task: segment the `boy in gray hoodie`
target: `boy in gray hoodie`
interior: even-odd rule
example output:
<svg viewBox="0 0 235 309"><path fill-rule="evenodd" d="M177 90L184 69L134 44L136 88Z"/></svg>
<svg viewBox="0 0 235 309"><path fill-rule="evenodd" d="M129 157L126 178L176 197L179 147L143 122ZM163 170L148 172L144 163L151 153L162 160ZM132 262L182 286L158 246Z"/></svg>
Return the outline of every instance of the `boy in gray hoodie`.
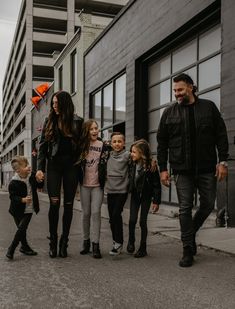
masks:
<svg viewBox="0 0 235 309"><path fill-rule="evenodd" d="M125 150L124 146L125 144L125 138L123 134L119 132L113 132L111 136L111 142L112 150L110 153L107 163L107 177L106 181L105 190L107 194L107 198L108 208L110 220L110 225L112 233L113 241L113 247L109 254L114 256L120 254L123 246L123 230L122 211L128 196L129 178L129 174L130 152Z"/></svg>

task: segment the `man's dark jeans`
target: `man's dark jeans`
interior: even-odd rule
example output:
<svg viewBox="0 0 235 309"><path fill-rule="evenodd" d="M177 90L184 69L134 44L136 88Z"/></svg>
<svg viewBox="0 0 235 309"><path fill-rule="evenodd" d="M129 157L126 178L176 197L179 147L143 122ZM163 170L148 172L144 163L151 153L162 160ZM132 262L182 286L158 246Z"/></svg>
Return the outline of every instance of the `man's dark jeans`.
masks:
<svg viewBox="0 0 235 309"><path fill-rule="evenodd" d="M175 180L177 192L179 203L179 215L181 230L181 239L183 243L183 248L188 246L193 247L193 243L194 239L196 233L202 225L214 208L215 201L216 195L216 178L214 173L205 173L207 174L191 175L185 175L183 174L175 175ZM192 218L192 211L195 191L196 187L198 189L200 205L195 214Z"/></svg>

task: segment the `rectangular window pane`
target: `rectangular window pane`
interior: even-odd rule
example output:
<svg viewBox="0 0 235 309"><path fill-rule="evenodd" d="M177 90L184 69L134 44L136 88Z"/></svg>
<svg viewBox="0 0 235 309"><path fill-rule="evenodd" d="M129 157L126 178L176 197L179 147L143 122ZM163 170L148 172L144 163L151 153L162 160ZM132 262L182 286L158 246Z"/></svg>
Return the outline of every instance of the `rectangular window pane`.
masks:
<svg viewBox="0 0 235 309"><path fill-rule="evenodd" d="M201 91L207 88L220 84L221 61L221 55L218 55L206 61L201 63L199 66L199 91Z"/></svg>
<svg viewBox="0 0 235 309"><path fill-rule="evenodd" d="M102 131L101 134L103 140L107 141L111 139L111 135L113 131L112 127L110 128L109 128L105 130Z"/></svg>
<svg viewBox="0 0 235 309"><path fill-rule="evenodd" d="M149 113L149 131L156 130L157 130L160 120L160 110L156 110L154 111Z"/></svg>
<svg viewBox="0 0 235 309"><path fill-rule="evenodd" d="M185 45L179 49L178 49L174 52L173 53L173 73L183 69L184 68L195 62L197 59L197 44L196 40L194 40L192 41L186 45Z"/></svg>
<svg viewBox="0 0 235 309"><path fill-rule="evenodd" d="M149 109L152 109L160 106L169 102L170 102L170 79L160 83L160 84L150 88L149 91Z"/></svg>
<svg viewBox="0 0 235 309"><path fill-rule="evenodd" d="M63 68L62 64L59 68L59 90L62 90L63 88Z"/></svg>
<svg viewBox="0 0 235 309"><path fill-rule="evenodd" d="M151 133L148 135L148 139L150 146L150 148L152 153L156 153L157 149L156 133Z"/></svg>
<svg viewBox="0 0 235 309"><path fill-rule="evenodd" d="M171 69L170 71L171 66L171 62L170 55L166 57L165 57L157 62L149 66L148 75L148 82L149 86L155 84L161 80L165 78L171 74Z"/></svg>
<svg viewBox="0 0 235 309"><path fill-rule="evenodd" d="M215 89L215 90L205 93L201 95L200 94L200 98L208 99L214 102L219 110L220 110L220 89Z"/></svg>
<svg viewBox="0 0 235 309"><path fill-rule="evenodd" d="M125 74L115 80L115 122L125 121L126 103L126 74Z"/></svg>
<svg viewBox="0 0 235 309"><path fill-rule="evenodd" d="M214 28L208 31L199 37L199 59L201 59L208 56L213 53L219 51L221 47L221 29L219 26L218 28Z"/></svg>
<svg viewBox="0 0 235 309"><path fill-rule="evenodd" d="M92 116L97 122L99 126L100 129L101 127L101 91L100 91L94 95L92 99L93 99L92 106L93 104L92 109Z"/></svg>
<svg viewBox="0 0 235 309"><path fill-rule="evenodd" d="M103 114L103 126L105 126L109 125L113 123L113 83L111 83L103 89L103 109L104 107Z"/></svg>
<svg viewBox="0 0 235 309"><path fill-rule="evenodd" d="M77 54L75 50L71 55L71 92L72 94L77 91Z"/></svg>

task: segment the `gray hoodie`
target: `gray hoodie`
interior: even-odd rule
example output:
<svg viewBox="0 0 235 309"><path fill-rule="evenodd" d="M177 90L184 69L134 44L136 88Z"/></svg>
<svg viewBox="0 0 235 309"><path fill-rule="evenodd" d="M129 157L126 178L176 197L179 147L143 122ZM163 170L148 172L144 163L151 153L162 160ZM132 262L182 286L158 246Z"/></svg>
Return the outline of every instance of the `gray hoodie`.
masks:
<svg viewBox="0 0 235 309"><path fill-rule="evenodd" d="M126 193L128 192L129 180L128 173L130 156L130 152L125 150L123 150L119 152L113 151L111 151L110 154L107 164L107 178L105 187L105 191L108 193Z"/></svg>

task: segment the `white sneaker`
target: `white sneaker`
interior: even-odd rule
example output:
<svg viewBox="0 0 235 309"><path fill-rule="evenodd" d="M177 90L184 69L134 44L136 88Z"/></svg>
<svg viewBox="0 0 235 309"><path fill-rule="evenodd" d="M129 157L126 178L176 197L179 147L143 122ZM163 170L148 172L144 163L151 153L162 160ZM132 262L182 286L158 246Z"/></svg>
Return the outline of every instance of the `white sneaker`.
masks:
<svg viewBox="0 0 235 309"><path fill-rule="evenodd" d="M114 242L114 244L112 250L108 253L112 256L116 256L120 254L122 250L123 245L119 243Z"/></svg>

